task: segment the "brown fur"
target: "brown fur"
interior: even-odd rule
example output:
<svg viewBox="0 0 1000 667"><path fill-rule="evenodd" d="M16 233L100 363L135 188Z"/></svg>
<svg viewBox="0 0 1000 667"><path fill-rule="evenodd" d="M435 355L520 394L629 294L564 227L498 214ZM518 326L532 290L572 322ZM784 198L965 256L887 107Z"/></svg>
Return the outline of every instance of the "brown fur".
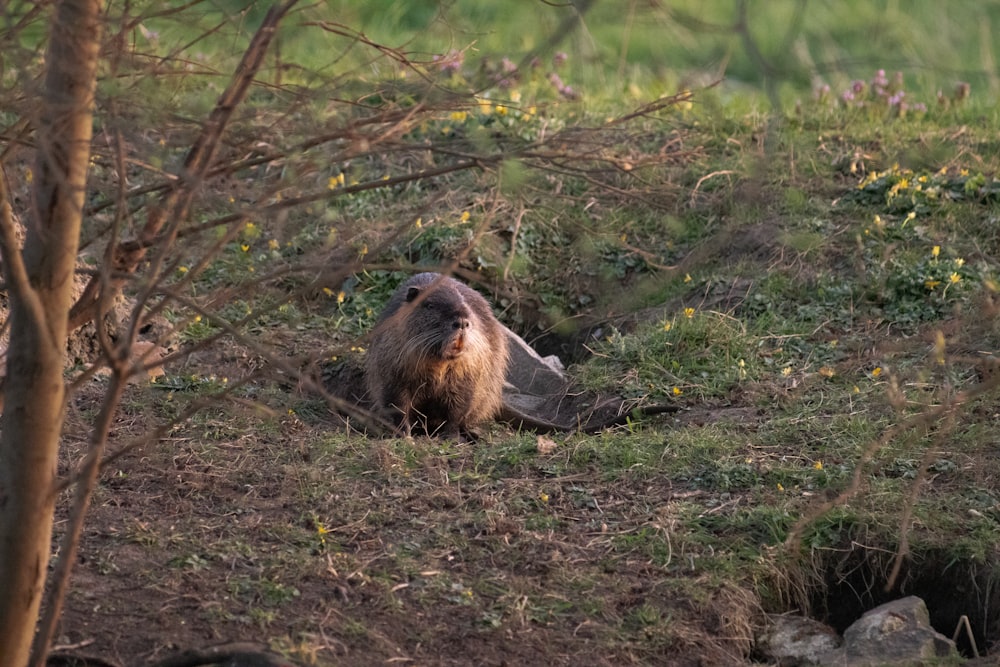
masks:
<svg viewBox="0 0 1000 667"><path fill-rule="evenodd" d="M421 273L410 278L394 292L375 327L366 360L366 376L369 393L378 411L396 423L399 430L408 436L415 425L430 433L461 438L470 427L495 417L500 410L508 360L507 339L488 302L477 292L459 281L434 273Z"/></svg>

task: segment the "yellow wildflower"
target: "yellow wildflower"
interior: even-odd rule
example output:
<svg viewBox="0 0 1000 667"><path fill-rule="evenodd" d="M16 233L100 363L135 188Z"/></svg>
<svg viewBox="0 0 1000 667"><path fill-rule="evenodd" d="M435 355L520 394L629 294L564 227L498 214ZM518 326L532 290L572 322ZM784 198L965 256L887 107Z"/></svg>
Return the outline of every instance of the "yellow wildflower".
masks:
<svg viewBox="0 0 1000 667"><path fill-rule="evenodd" d="M961 278L961 276L956 272L952 272L949 278L950 283L953 284L960 282Z"/></svg>
<svg viewBox="0 0 1000 667"><path fill-rule="evenodd" d="M452 111L449 116L450 120L461 123L466 120L468 115L466 111Z"/></svg>
<svg viewBox="0 0 1000 667"><path fill-rule="evenodd" d="M822 462L817 460L813 465L813 468L817 470L822 470L823 466Z"/></svg>
<svg viewBox="0 0 1000 667"><path fill-rule="evenodd" d="M471 215L469 211L463 211L463 212L460 217L460 222L464 223L469 221L471 217Z"/></svg>
<svg viewBox="0 0 1000 667"><path fill-rule="evenodd" d="M679 387L675 386L672 388L672 392L674 396L679 396L683 394L683 392Z"/></svg>
<svg viewBox="0 0 1000 667"><path fill-rule="evenodd" d="M872 377L879 377L881 374L883 369L879 366L879 367L874 368L871 373Z"/></svg>
<svg viewBox="0 0 1000 667"><path fill-rule="evenodd" d="M692 281L691 275L686 273L683 281L684 283L688 283Z"/></svg>
<svg viewBox="0 0 1000 667"><path fill-rule="evenodd" d="M924 282L925 289L932 290L939 285L941 281L932 279L929 279Z"/></svg>
<svg viewBox="0 0 1000 667"><path fill-rule="evenodd" d="M932 249L931 253L934 258L938 257L940 253L940 247L939 245L935 245Z"/></svg>
<svg viewBox="0 0 1000 667"><path fill-rule="evenodd" d="M689 319L693 318L694 312L695 314L695 309L692 307L688 307L684 309L684 315Z"/></svg>

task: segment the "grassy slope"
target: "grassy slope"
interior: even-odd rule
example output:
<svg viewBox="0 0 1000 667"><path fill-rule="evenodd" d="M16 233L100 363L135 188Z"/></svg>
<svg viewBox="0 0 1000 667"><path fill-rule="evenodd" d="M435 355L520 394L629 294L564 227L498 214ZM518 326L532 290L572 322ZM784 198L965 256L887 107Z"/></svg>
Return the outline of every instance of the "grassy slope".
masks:
<svg viewBox="0 0 1000 667"><path fill-rule="evenodd" d="M688 409L675 420L653 419L595 436L559 434L553 452L541 454L536 436L496 427L475 447L431 441L376 440L342 433L316 399L270 377L254 380L241 396L268 405L271 413L232 406L205 411L165 441L119 460L101 488L65 628L68 643L98 635L98 648L128 661L198 642L256 636L308 663L330 664L410 658L421 664L580 664L731 663L748 658L763 612L807 608L841 625L876 598L904 534L913 552L905 589L931 596L945 576L969 608L931 599L942 632L962 613L975 615L993 581L998 521L995 392L958 404L964 392L994 377L995 174L998 120L975 86L969 105L908 117L810 104L770 119L729 89L698 94L691 109L676 106L626 125L627 136L598 134L618 161L650 166L574 174L520 162L501 171L461 172L427 183L341 197L294 209L286 219L259 219L202 275L200 289L245 285L249 272L290 265L302 256L328 262L332 248L379 262L440 261L472 247L462 266L495 282L504 273L500 314L531 338L548 328L566 336L542 342L580 352L579 323L600 324L572 372L589 384L614 383L628 397L675 401ZM673 39L632 36L635 77L615 78L620 44L602 34L621 24L594 14L589 39L576 42L564 76L583 93L583 103L559 102L541 76L521 83L518 109L438 113L406 138L454 147L512 145L562 125L594 126L733 54L731 71L753 75L730 48L675 20ZM250 324L253 340L317 360L351 351L400 274L374 268L345 283L307 290ZM263 364L253 350L234 344L215 355L174 366L157 386L136 386L123 412L119 437L146 432L150 423ZM341 172L362 182L413 167L414 153L373 153L348 164L288 160L289 185L263 169L213 189L204 205L206 217L265 187L323 188ZM807 15L814 60L839 59L858 11L839 16ZM494 58L535 47L521 19L475 37ZM223 314L235 320L305 283L291 279L236 293ZM264 122L274 142L312 133L342 111ZM783 546L797 520L850 487L858 469L861 484L851 499L808 524L796 549ZM374 36L387 25L432 26L397 2L358 22ZM878 13L888 36L920 34L907 25L943 24L927 2L919 14ZM161 142L135 143L153 165L174 160L185 136L180 125ZM940 60L943 71L919 74L917 96L949 85L958 64ZM896 65L865 54L859 72L844 64L844 80ZM264 120L280 116L284 100L261 95L253 101ZM196 321L185 330L186 343L204 339L212 327ZM86 391L71 419L82 430L90 404ZM384 247L390 220L406 223L403 235ZM467 27L451 25L456 49L471 41ZM911 39L906 59L938 58L931 46L918 52ZM996 637L995 621L980 618L980 637ZM651 59L680 64L668 70L638 66ZM181 82L172 100L200 97ZM981 62L974 44L960 58Z"/></svg>

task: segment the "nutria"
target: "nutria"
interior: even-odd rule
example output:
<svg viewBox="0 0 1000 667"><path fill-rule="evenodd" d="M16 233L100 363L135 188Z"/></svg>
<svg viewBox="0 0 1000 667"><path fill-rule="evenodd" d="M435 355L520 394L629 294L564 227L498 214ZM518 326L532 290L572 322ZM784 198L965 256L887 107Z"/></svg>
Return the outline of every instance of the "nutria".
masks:
<svg viewBox="0 0 1000 667"><path fill-rule="evenodd" d="M377 411L397 425L397 431L409 436L414 427L419 427L430 435L438 434L461 439L472 426L493 418L500 410L508 360L507 337L485 298L463 283L437 273L421 273L410 278L394 292L375 326L367 354L366 375L369 393Z"/></svg>

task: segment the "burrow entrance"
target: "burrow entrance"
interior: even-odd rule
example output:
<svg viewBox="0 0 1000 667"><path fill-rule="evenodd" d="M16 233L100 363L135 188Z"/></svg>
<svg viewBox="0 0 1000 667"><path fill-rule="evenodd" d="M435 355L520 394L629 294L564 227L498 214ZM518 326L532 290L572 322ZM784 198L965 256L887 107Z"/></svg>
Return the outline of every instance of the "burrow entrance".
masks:
<svg viewBox="0 0 1000 667"><path fill-rule="evenodd" d="M841 634L867 611L887 602L911 595L919 597L927 604L933 629L949 638L953 637L963 615L967 617L979 656L1000 654L1000 561L965 559L956 559L954 552L939 550L925 551L911 555L903 566L894 589L886 591L885 587L892 565L893 554L855 546L826 564L823 585L817 586L810 598L814 618L831 626ZM964 627L956 639L956 644L963 657L975 657L973 646Z"/></svg>

